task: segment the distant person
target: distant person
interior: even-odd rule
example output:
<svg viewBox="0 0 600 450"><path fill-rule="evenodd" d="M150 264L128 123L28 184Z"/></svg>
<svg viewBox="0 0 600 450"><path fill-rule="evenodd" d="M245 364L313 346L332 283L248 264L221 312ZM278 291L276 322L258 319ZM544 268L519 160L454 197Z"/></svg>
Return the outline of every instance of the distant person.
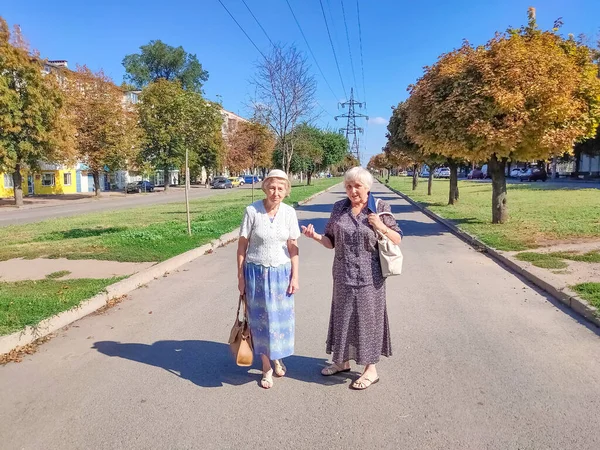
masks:
<svg viewBox="0 0 600 450"><path fill-rule="evenodd" d="M361 167L355 167L345 172L344 181L347 198L335 203L324 234L317 233L312 224L301 228L304 235L317 241L326 248L336 250L333 265L333 293L326 352L332 355L333 363L322 370L322 375L327 376L350 371L350 360L365 367L361 376L350 385L355 390L363 390L379 381L376 365L382 356L391 357L392 352L386 304L385 280L380 264L376 229L395 244L400 244L402 233L394 218L389 215L378 216L374 213L391 212L390 206L382 200L377 205L370 192L374 180L369 171Z"/></svg>
<svg viewBox="0 0 600 450"><path fill-rule="evenodd" d="M253 203L246 208L241 227L237 253L238 287L241 295L245 294L248 311L249 322L255 354L260 355L262 362L262 377L260 385L267 390L273 386L273 372L280 377L284 376L287 370L282 359L293 354L295 329L294 294L299 290L298 277L298 267L299 261L297 240L301 235L295 210L281 201L290 194L291 185L285 172L278 170L271 170L261 186L267 197ZM275 368L270 365L272 360Z"/></svg>

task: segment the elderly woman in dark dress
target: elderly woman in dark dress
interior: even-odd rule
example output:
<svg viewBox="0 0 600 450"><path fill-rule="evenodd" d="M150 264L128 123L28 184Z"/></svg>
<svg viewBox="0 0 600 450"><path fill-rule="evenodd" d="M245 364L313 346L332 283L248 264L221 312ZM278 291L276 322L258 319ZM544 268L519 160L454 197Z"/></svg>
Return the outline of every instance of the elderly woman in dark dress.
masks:
<svg viewBox="0 0 600 450"><path fill-rule="evenodd" d="M324 234L317 233L312 224L302 228L303 234L330 249L335 249L333 268L333 294L326 352L332 355L333 363L322 370L324 376L350 371L350 359L365 367L363 374L351 385L353 389L362 390L379 381L376 365L381 355L389 357L392 353L386 304L385 279L382 274L377 244L377 230L398 245L403 235L394 218L389 214L379 216L369 209L368 203L373 176L363 167L355 167L346 172L344 180L348 198L335 203ZM391 212L390 206L381 199L376 205L377 213Z"/></svg>

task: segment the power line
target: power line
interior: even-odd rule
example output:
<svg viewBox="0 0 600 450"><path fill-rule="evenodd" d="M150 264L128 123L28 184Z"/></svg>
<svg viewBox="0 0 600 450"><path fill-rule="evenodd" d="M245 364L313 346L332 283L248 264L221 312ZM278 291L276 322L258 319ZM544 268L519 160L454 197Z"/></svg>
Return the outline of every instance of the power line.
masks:
<svg viewBox="0 0 600 450"><path fill-rule="evenodd" d="M298 20L288 0L285 0L295 21L307 46L310 53L320 73L331 92L335 97L337 102L339 101L339 97L335 93L332 88L324 74L314 54Z"/></svg>
<svg viewBox="0 0 600 450"><path fill-rule="evenodd" d="M243 3L246 7L254 19L265 35L271 44L273 47L274 45L274 44L272 40L270 38L266 31L253 13L247 4L245 0L242 0Z"/></svg>
<svg viewBox="0 0 600 450"><path fill-rule="evenodd" d="M333 53L338 73L342 86L344 93L344 95L347 99L347 95L340 69L339 64L334 46L332 40L331 35L328 24L323 5L322 0L318 0L320 1L320 5L325 23L330 43Z"/></svg>
<svg viewBox="0 0 600 450"><path fill-rule="evenodd" d="M356 82L355 71L354 67L350 40L347 22L345 12L344 4L343 0L340 0L345 28L348 48L351 66L353 76L354 86L358 87Z"/></svg>
<svg viewBox="0 0 600 450"><path fill-rule="evenodd" d="M244 34L250 41L257 50L263 57L265 59L267 59L265 55L264 54L254 42L239 23L232 14L223 3L222 0L218 0L219 2L226 11Z"/></svg>
<svg viewBox="0 0 600 450"><path fill-rule="evenodd" d="M339 44L339 40L336 27L335 25L335 21L332 9L330 0L326 0L328 12L329 12L330 25L331 25L333 32L334 42L337 49L342 48Z"/></svg>
<svg viewBox="0 0 600 450"><path fill-rule="evenodd" d="M362 34L360 17L359 0L356 1L357 10L358 27L359 35L360 52L361 70L362 74L363 94L363 99L366 103L366 88L364 72L363 48L362 43Z"/></svg>

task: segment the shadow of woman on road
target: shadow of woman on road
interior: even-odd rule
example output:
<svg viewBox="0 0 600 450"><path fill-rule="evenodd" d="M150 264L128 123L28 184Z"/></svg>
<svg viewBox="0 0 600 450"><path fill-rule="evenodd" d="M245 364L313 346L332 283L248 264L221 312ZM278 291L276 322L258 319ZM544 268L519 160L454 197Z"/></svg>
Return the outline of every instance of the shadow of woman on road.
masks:
<svg viewBox="0 0 600 450"><path fill-rule="evenodd" d="M186 340L182 341L164 340L152 344L134 343L124 343L112 341L101 341L94 343L93 348L104 355L121 358L161 368L181 378L188 380L201 387L221 387L226 384L237 386L248 383L260 381L260 358L255 355L253 367L238 367L234 362L227 344L215 342L198 340ZM309 383L325 385L333 385L344 384L349 374L344 376L324 377L319 372L328 362L324 359L293 355L284 359L288 371L285 377Z"/></svg>

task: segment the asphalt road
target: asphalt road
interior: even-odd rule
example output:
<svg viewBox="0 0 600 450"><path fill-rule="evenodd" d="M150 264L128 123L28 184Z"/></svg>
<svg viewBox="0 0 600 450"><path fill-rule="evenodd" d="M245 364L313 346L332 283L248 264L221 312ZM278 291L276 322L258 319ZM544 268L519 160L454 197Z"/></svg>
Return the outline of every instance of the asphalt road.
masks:
<svg viewBox="0 0 600 450"><path fill-rule="evenodd" d="M10 208L4 208L0 210L0 227L4 226L36 222L59 217L64 217L107 210L116 210L148 205L181 202L185 201L184 188L172 188L166 193L162 191L143 194L130 194L126 196L112 196L106 195L99 199L92 198L80 200L64 200L64 205L57 202L52 202L51 206L18 209ZM190 199L202 198L214 195L220 195L232 191L227 189L209 189L194 186L190 190ZM245 186L241 189L250 189L250 186Z"/></svg>
<svg viewBox="0 0 600 450"><path fill-rule="evenodd" d="M268 391L259 388L259 365L250 370L233 365L226 343L236 308L235 245L226 246L138 289L127 300L106 313L82 319L21 362L0 367L0 432L2 449L228 449L232 448L317 449L357 448L370 449L600 449L600 333L553 304L545 296L457 238L378 184L374 190L382 198L390 201L406 235L403 244L405 259L404 274L388 280L388 307L394 356L379 363L380 382L361 393L348 388L359 372L324 379L318 372L327 360L324 350L331 296L331 266L333 253L302 237L300 291L296 299L296 354L286 360L289 374ZM322 230L332 204L344 194L333 190L300 209L298 217Z"/></svg>

